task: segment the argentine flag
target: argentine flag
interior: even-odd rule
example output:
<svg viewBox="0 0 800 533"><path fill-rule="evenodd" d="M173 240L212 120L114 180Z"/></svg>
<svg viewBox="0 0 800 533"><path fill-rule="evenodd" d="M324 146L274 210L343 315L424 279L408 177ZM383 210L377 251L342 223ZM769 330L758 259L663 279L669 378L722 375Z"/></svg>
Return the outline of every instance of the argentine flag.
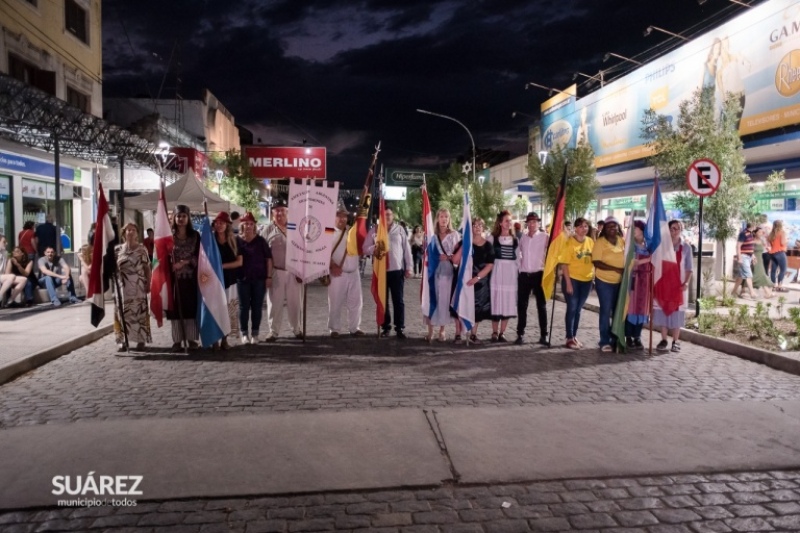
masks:
<svg viewBox="0 0 800 533"><path fill-rule="evenodd" d="M203 347L208 347L230 334L231 328L225 291L222 265L218 246L211 229L209 218L205 215L201 231L201 243L198 261L198 286L199 290L198 307L199 322L201 343Z"/></svg>
<svg viewBox="0 0 800 533"><path fill-rule="evenodd" d="M474 286L467 283L473 278L473 267L472 228L469 197L468 192L464 192L464 204L461 228L462 232L462 253L452 301L452 306L464 326L467 338L475 322Z"/></svg>

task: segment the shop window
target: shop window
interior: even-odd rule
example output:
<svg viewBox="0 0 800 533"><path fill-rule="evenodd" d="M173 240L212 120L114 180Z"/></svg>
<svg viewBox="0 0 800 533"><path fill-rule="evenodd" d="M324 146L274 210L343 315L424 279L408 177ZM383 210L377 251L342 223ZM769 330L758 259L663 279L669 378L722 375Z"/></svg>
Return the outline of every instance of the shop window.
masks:
<svg viewBox="0 0 800 533"><path fill-rule="evenodd" d="M68 86L67 89L67 103L79 109L85 113L90 113L90 97Z"/></svg>
<svg viewBox="0 0 800 533"><path fill-rule="evenodd" d="M65 29L83 42L88 44L87 22L88 16L87 11L83 8L74 0L65 0Z"/></svg>

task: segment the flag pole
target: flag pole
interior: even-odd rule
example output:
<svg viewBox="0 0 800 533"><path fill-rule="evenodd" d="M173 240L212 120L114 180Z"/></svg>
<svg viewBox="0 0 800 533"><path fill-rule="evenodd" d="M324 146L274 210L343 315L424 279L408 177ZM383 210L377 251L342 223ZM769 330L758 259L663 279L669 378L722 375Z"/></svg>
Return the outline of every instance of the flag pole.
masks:
<svg viewBox="0 0 800 533"><path fill-rule="evenodd" d="M182 345L185 341L184 353L188 355L189 347L189 343L187 337L182 308L180 291L177 286L178 284L174 281L172 288L174 297L175 296L179 319L182 339ZM171 261L171 276L175 279L175 273L174 269L175 261L175 253L174 246L170 253ZM173 221L176 215L175 212L173 212ZM173 280L177 282L177 279Z"/></svg>
<svg viewBox="0 0 800 533"><path fill-rule="evenodd" d="M115 297L119 312L119 317L123 332L125 350L127 351L129 348L128 329L124 314L124 302L120 288L119 282L116 269L112 275L115 286Z"/></svg>
<svg viewBox="0 0 800 533"><path fill-rule="evenodd" d="M653 296L654 286L653 267L651 262L648 272L649 284L650 291L649 292L649 308L650 312L649 321L649 355L653 355L653 319L654 301Z"/></svg>
<svg viewBox="0 0 800 533"><path fill-rule="evenodd" d="M556 292L558 280L558 266L556 266L556 272L552 296L552 306L548 339L549 344L552 348L553 344L552 339L552 333L554 320L556 297Z"/></svg>

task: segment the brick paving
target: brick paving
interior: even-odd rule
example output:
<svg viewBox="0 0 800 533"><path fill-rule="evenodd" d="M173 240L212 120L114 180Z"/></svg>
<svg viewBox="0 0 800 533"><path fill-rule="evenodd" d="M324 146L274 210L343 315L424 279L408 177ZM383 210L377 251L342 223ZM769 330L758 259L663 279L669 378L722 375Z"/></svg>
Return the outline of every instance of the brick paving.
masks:
<svg viewBox="0 0 800 533"><path fill-rule="evenodd" d="M800 530L800 470L627 478L584 479L489 486L449 486L423 489L343 493L311 494L293 496L153 502L141 501L134 506L82 508L72 507L0 513L0 530L8 533L44 531L175 532L236 532L373 531L390 533L568 531L623 533L786 532Z"/></svg>
<svg viewBox="0 0 800 533"><path fill-rule="evenodd" d="M450 342L428 344L421 339L424 333L419 316L410 303L419 289L418 281L407 284L406 297L410 339L344 338L332 339L327 335L325 306L324 288L314 285L309 292L308 340L305 344L295 338L282 338L278 343L239 347L225 352L197 351L188 355L168 353L164 348L171 345L168 326L154 333L155 346L143 353L114 356L113 336L108 336L0 387L0 427L91 419L224 415L234 413L259 413L304 410L330 410L441 406L504 407L581 403L760 400L800 399L800 377L684 342L680 354L638 355L602 354L592 346L597 342L596 314L584 310L580 335L588 348L576 352L561 347L545 349L534 344L490 343L468 347ZM373 323L374 304L365 289L364 323ZM564 304L557 303L554 339L558 342ZM530 339L539 336L535 329L528 332ZM483 332L490 332L489 324L481 326Z"/></svg>
<svg viewBox="0 0 800 533"><path fill-rule="evenodd" d="M309 292L308 342L285 338L274 344L239 347L227 352L200 351L187 355L166 353L171 342L167 328L155 332L155 345L143 353L115 356L112 336L80 349L0 387L0 428L91 419L227 415L289 411L451 407L512 407L554 404L792 400L800 398L800 377L684 342L682 353L652 356L600 354L593 346L597 341L597 314L584 311L580 336L588 347L577 352L563 348L543 349L535 345L489 344L473 347L422 341L423 330L416 305L419 281L406 284L408 340L376 339L370 328L374 309L365 279L364 329L373 335L363 339L327 337L325 292L316 285ZM791 471L572 480L525 484L468 487L452 486L413 490L315 494L298 496L137 503L137 507L56 508L0 513L0 531L285 531L289 532L334 530L404 532L615 531L619 532L800 531L800 472ZM563 304L557 304L554 339L562 342ZM530 315L528 338L538 338L534 317ZM514 339L512 319L508 337Z"/></svg>

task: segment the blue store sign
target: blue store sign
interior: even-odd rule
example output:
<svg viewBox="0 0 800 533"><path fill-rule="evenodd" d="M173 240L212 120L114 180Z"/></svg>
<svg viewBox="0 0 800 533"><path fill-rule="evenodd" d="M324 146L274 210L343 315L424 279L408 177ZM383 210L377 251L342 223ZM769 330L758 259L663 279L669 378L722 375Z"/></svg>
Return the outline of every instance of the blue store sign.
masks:
<svg viewBox="0 0 800 533"><path fill-rule="evenodd" d="M55 166L54 164L0 151L0 169L5 169L35 175L55 178ZM64 166L60 166L60 176L61 180L70 181L74 181L75 174L74 169Z"/></svg>

